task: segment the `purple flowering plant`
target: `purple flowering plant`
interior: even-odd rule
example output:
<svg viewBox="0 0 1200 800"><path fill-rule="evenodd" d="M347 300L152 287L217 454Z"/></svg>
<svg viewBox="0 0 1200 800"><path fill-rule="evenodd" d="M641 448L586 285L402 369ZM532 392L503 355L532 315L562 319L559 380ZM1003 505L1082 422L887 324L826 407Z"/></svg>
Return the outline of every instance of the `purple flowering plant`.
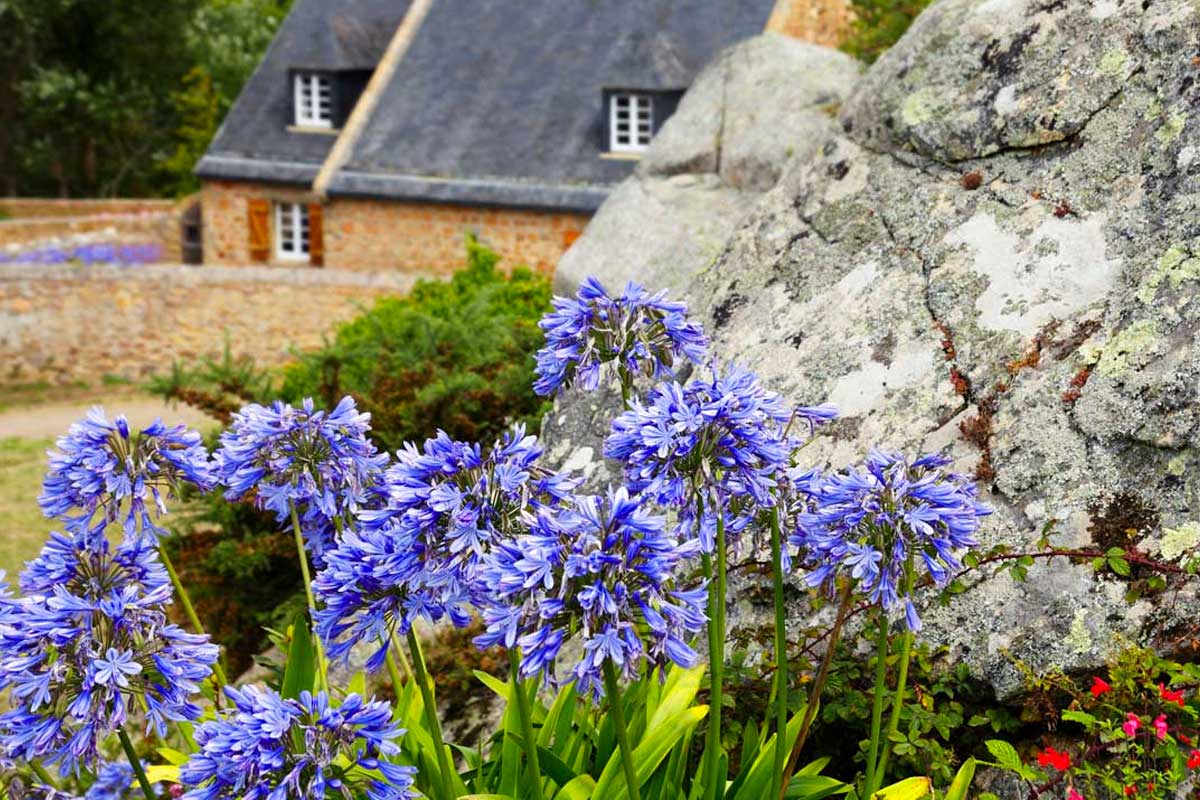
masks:
<svg viewBox="0 0 1200 800"><path fill-rule="evenodd" d="M547 344L537 355L537 392L550 396L573 384L594 391L607 367L616 372L624 400L602 447L620 482L582 490L583 479L550 469L539 441L518 425L488 447L438 434L389 456L371 443L369 418L347 397L327 412L309 401L243 407L210 455L195 432L157 422L138 432L96 410L58 442L39 502L66 526L21 573L18 596L0 586L0 686L11 707L0 716L0 772L34 773L29 796L116 798L133 789L159 800L148 775L188 800L331 798L346 800L452 800L467 795L515 798L632 798L673 786L703 800L783 797L824 689L824 666L797 717L790 717L784 584L791 571L809 588L841 599L829 654L852 602L867 603L875 617L881 665L897 655L898 680L886 733L895 733L917 616L917 574L942 584L958 571L986 510L972 485L937 454L914 459L874 450L860 466L835 471L805 463L802 450L837 413L831 405L792 406L745 368L709 361L707 337L682 304L631 283L615 298L591 278L573 299L559 299L541 325ZM288 653L282 680L264 687L229 688L183 586L159 546L166 503L186 484L273 511L280 530L294 536L309 608L279 640ZM752 557L770 548L775 610L774 705L742 773L731 785L722 735L728 555ZM445 622L463 627L478 617L484 626L476 645L508 651L509 681L485 680L507 703L502 729L486 751L452 750L443 737L433 676L428 673L417 627ZM862 797L879 790L890 747L881 721L887 674L879 679ZM365 675L331 686L326 654L343 668L360 663L371 673L387 665L395 703L364 700ZM144 767L127 729L180 746L168 763ZM191 634L169 622L166 610L177 596L193 627ZM705 718L708 738L697 763L691 760L690 735ZM119 775L108 760L114 735L127 756ZM891 653L893 616L906 620L897 653ZM678 371L685 361L704 367L687 381ZM695 702L707 670L708 704ZM643 397L634 393L638 379L652 383ZM213 670L223 694L205 688ZM43 765L58 767L60 786Z"/></svg>
<svg viewBox="0 0 1200 800"><path fill-rule="evenodd" d="M664 291L652 294L636 282L629 282L620 296L612 297L596 277L587 277L574 298L554 298L554 310L540 322L547 343L536 354L537 364L534 391L543 396L553 395L576 383L589 392L599 387L602 367L610 362L616 367L624 397L630 397L634 378L639 375L659 379L671 375L678 358L700 364L706 357L709 342L699 325L688 320L684 303L668 300Z"/></svg>

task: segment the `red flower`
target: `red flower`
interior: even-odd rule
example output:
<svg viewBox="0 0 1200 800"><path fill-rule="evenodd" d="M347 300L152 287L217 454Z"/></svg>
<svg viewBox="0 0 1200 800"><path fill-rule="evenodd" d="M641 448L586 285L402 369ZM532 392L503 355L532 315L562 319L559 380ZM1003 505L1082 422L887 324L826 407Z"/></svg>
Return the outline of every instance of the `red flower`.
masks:
<svg viewBox="0 0 1200 800"><path fill-rule="evenodd" d="M1158 686L1160 697L1163 701L1170 703L1175 703L1181 707L1185 706L1183 690L1174 691L1167 689L1163 683L1159 683Z"/></svg>
<svg viewBox="0 0 1200 800"><path fill-rule="evenodd" d="M1192 744L1192 741L1191 737L1183 733L1178 733L1176 737L1180 742L1186 745Z"/></svg>
<svg viewBox="0 0 1200 800"><path fill-rule="evenodd" d="M1094 698L1098 698L1103 694L1111 690L1111 685L1099 677L1093 677L1093 683L1090 689L1091 694Z"/></svg>
<svg viewBox="0 0 1200 800"><path fill-rule="evenodd" d="M1123 789L1125 796L1130 797L1136 795L1136 787L1131 785L1126 785Z"/></svg>
<svg viewBox="0 0 1200 800"><path fill-rule="evenodd" d="M1056 751L1053 747L1048 747L1046 750L1038 755L1038 762L1040 766L1046 767L1048 766L1060 771L1065 771L1071 767L1071 759L1069 753Z"/></svg>
<svg viewBox="0 0 1200 800"><path fill-rule="evenodd" d="M1194 749L1189 752L1189 757L1187 761L1187 767L1190 769L1195 769L1200 766L1200 750Z"/></svg>
<svg viewBox="0 0 1200 800"><path fill-rule="evenodd" d="M1148 782L1147 786L1147 790L1152 793L1154 792L1155 788L1155 784L1152 782Z"/></svg>

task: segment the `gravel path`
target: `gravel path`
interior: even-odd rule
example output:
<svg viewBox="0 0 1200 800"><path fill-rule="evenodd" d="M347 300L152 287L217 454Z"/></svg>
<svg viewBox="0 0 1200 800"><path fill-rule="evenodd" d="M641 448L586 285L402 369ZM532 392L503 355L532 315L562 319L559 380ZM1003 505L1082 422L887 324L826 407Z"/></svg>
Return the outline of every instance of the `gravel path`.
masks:
<svg viewBox="0 0 1200 800"><path fill-rule="evenodd" d="M84 417L92 405L101 405L110 419L119 414L125 414L132 427L142 427L152 422L155 417L161 417L168 424L183 423L203 430L216 425L214 421L201 412L184 405L169 406L165 401L145 395L131 394L108 396L98 392L93 398L67 402L52 402L23 408L17 407L0 410L0 438L14 437L29 439L43 439L64 434L72 423Z"/></svg>

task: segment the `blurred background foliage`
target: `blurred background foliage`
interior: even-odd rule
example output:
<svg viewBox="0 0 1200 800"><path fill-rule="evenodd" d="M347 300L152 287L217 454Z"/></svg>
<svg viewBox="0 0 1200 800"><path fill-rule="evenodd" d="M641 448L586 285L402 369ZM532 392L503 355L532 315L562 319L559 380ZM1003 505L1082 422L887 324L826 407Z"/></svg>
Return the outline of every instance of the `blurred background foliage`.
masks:
<svg viewBox="0 0 1200 800"><path fill-rule="evenodd" d="M0 194L69 197L183 195L197 188L191 169L252 71L290 5L289 0L0 0Z"/></svg>

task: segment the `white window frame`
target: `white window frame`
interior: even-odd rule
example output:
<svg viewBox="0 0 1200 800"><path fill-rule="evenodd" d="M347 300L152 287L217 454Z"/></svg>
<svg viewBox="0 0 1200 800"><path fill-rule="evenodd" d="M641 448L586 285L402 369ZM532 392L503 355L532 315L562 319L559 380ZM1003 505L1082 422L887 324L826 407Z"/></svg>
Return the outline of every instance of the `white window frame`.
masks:
<svg viewBox="0 0 1200 800"><path fill-rule="evenodd" d="M333 85L331 76L323 73L297 72L293 78L293 89L295 124L301 127L333 129Z"/></svg>
<svg viewBox="0 0 1200 800"><path fill-rule="evenodd" d="M654 106L654 97L649 93L624 91L612 93L609 98L609 146L611 152L641 153L647 149L653 136Z"/></svg>
<svg viewBox="0 0 1200 800"><path fill-rule="evenodd" d="M308 206L304 203L274 202L274 231L275 255L278 260L302 262L310 260L310 234Z"/></svg>

